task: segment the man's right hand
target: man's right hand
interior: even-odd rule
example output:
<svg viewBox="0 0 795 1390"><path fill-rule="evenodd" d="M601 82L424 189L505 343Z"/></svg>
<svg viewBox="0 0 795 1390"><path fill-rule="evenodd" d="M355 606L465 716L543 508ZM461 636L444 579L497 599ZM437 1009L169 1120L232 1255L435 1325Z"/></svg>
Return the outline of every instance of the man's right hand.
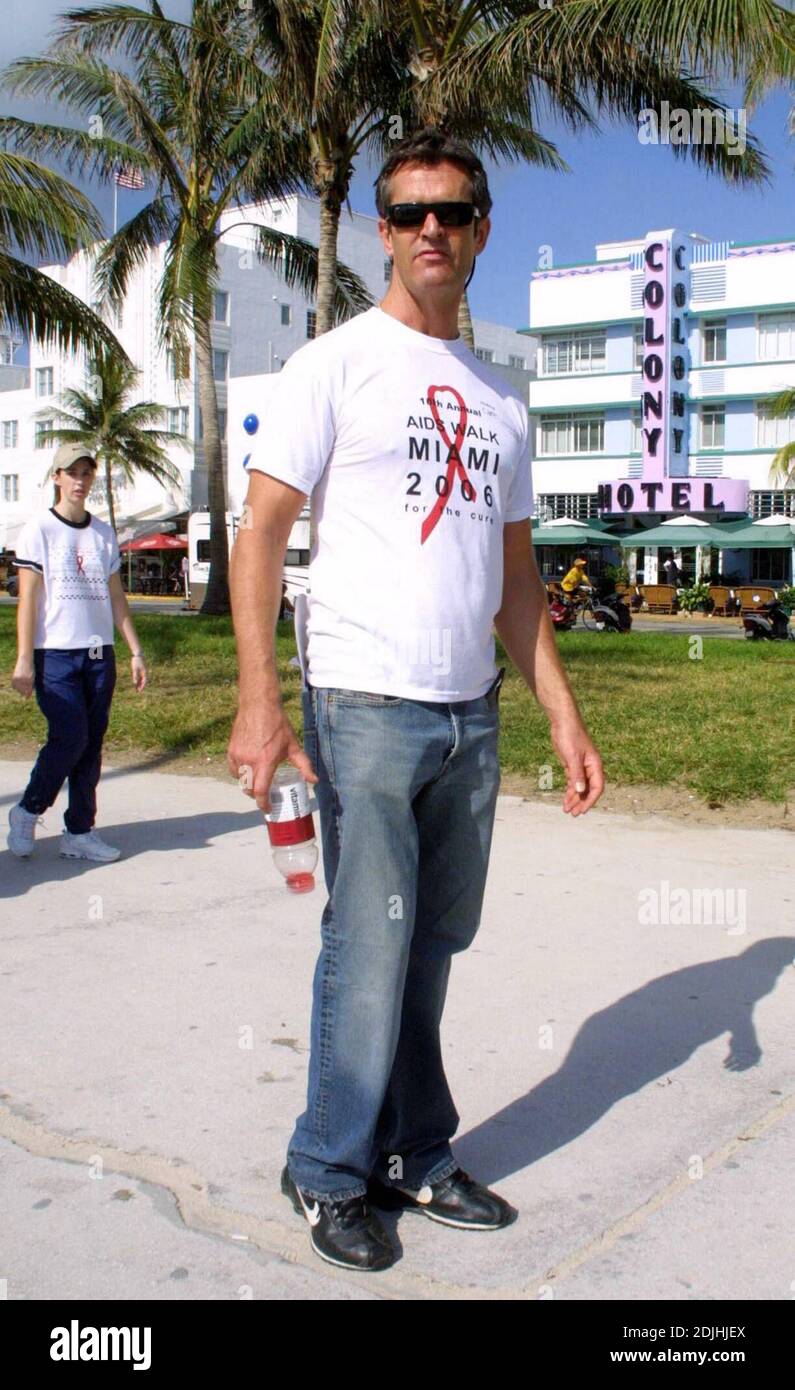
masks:
<svg viewBox="0 0 795 1390"><path fill-rule="evenodd" d="M270 812L269 789L277 767L284 762L292 763L308 783L317 783L319 778L303 749L292 726L281 705L273 706L259 705L255 707L240 707L234 723L227 751L228 768L244 792L255 800L258 807L264 812Z"/></svg>
<svg viewBox="0 0 795 1390"><path fill-rule="evenodd" d="M32 662L18 660L12 676L11 683L13 689L25 698L30 698L34 688L34 668Z"/></svg>

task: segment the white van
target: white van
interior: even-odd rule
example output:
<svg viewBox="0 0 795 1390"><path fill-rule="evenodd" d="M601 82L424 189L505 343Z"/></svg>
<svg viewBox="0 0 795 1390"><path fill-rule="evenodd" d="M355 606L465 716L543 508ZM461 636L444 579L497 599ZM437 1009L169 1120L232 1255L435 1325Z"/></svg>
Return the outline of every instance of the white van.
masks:
<svg viewBox="0 0 795 1390"><path fill-rule="evenodd" d="M206 591L210 566L210 516L207 510L191 513L188 523L188 575L190 595L189 602L191 608L200 608ZM294 601L296 594L307 592L309 584L310 528L310 510L308 502L292 526L284 561L283 576L290 599ZM240 517L226 512L228 545L231 550L240 525Z"/></svg>

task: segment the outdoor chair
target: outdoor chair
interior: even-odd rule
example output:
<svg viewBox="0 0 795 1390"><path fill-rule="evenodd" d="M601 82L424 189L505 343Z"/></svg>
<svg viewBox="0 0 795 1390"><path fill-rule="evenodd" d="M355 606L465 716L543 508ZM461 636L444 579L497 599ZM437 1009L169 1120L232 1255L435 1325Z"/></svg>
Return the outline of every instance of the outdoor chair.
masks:
<svg viewBox="0 0 795 1390"><path fill-rule="evenodd" d="M749 586L741 586L735 590L740 603L740 614L752 613L757 611L775 598L775 590L769 587Z"/></svg>
<svg viewBox="0 0 795 1390"><path fill-rule="evenodd" d="M663 584L644 584L643 591L649 613L656 613L673 614L677 608L677 596L675 586Z"/></svg>
<svg viewBox="0 0 795 1390"><path fill-rule="evenodd" d="M711 615L720 616L734 616L737 610L735 592L728 586L710 584L708 594L713 603Z"/></svg>

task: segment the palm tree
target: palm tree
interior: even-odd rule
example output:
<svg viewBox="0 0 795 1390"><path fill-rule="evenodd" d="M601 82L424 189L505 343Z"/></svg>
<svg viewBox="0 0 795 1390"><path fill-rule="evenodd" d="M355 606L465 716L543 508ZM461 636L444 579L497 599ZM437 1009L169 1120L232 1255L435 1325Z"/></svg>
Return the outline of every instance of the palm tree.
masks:
<svg viewBox="0 0 795 1390"><path fill-rule="evenodd" d="M770 479L773 484L784 489L795 488L795 438L782 445L771 462ZM769 414L775 418L784 418L795 417L795 387L782 392L768 402Z"/></svg>
<svg viewBox="0 0 795 1390"><path fill-rule="evenodd" d="M148 0L148 9L113 3L71 12L63 18L58 39L43 58L19 60L6 70L5 83L14 92L62 101L93 122L91 129L74 129L10 118L0 121L0 131L26 151L46 150L71 168L108 182L121 163L157 184L155 198L112 236L97 257L97 283L101 301L119 309L131 274L161 242L167 243L159 296L160 342L184 360L194 339L211 527L211 566L203 613L229 613L226 488L213 369L211 329L213 294L219 280L218 247L224 215L241 202L260 203L307 187L310 170L308 144L301 130L280 118L272 77L253 62L249 17L239 0L195 0L189 25L166 18L157 0ZM311 296L317 285L317 250L306 241L258 224L251 224L256 255L280 272L288 283ZM370 305L371 298L357 275L340 265L334 287L336 313L342 318ZM117 53L121 66L113 68L101 55Z"/></svg>
<svg viewBox="0 0 795 1390"><path fill-rule="evenodd" d="M770 89L780 85L795 91L795 20L785 32L777 31L768 33L766 42L760 44L749 70L744 98L750 107L754 108ZM795 438L783 445L773 457L770 472L770 482L784 489L795 487ZM768 401L768 410L773 418L787 418L795 414L795 388L788 388ZM795 136L795 104L789 111L789 133Z"/></svg>
<svg viewBox="0 0 795 1390"><path fill-rule="evenodd" d="M63 393L57 415L64 423L43 435L43 442L74 443L85 444L87 452L97 459L104 471L110 524L117 529L113 491L115 469L127 482L134 482L137 472L154 478L162 485L180 483L180 474L168 457L165 445L187 446L189 441L180 433L158 428L168 407L151 401L128 402L136 387L140 373L133 366L106 352L91 362L89 389L70 388Z"/></svg>
<svg viewBox="0 0 795 1390"><path fill-rule="evenodd" d="M536 129L537 104L544 96L571 127L595 126L597 111L637 119L638 110L666 99L690 112L697 108L717 114L726 110L687 74L687 57L748 57L765 22L782 8L765 0L701 0L689 25L682 12L693 9L693 0L677 3L678 27L657 22L658 0L560 0L551 9L523 0L276 0L251 0L264 66L272 73L288 113L309 128L314 186L321 204L317 332L333 326L328 287L332 280L341 207L347 199L355 157L365 147L382 155L390 148L393 121L398 128L434 125L469 141L479 152L500 160L523 160L564 171L566 164ZM693 158L731 179L762 180L768 170L753 140L739 159L719 144L689 146ZM463 336L474 345L466 296L459 321ZM726 16L737 10L739 38Z"/></svg>
<svg viewBox="0 0 795 1390"><path fill-rule="evenodd" d="M126 358L114 335L97 314L49 276L13 253L12 246L24 256L56 261L69 256L92 241L102 228L98 213L89 200L65 178L18 153L0 150L0 321L46 348L54 347L64 352L80 348L93 352L107 348Z"/></svg>
<svg viewBox="0 0 795 1390"><path fill-rule="evenodd" d="M273 76L288 117L307 126L311 152L313 186L320 203L320 230L317 311L317 335L334 326L332 290L336 260L340 212L347 200L355 161L364 149L383 158L406 127L435 123L436 110L417 99L420 87L413 88L412 66L413 43L402 4L379 0L251 0L257 31L259 60ZM462 101L456 107L460 119L447 127L469 138L495 158L522 158L561 170L566 167L550 144L534 130L526 99L514 100L515 94L501 103L496 93L470 93L469 119L464 120ZM434 4L440 23L455 25L454 11L477 5Z"/></svg>
<svg viewBox="0 0 795 1390"><path fill-rule="evenodd" d="M503 154L526 158L510 124L529 102L531 113L542 96L571 128L595 127L600 113L637 123L639 111L658 107L663 99L690 113L697 109L718 115L726 109L692 79L695 71L715 76L727 70L735 75L754 58L761 41L785 32L793 17L771 0L602 0L559 0L547 7L521 0L407 0L397 8L406 11L414 42L412 99L420 121L445 128L491 153L478 131L491 127L492 140L502 136ZM767 176L767 167L753 139L740 157L719 141L671 147L731 181L759 182ZM472 343L468 306L462 301L460 331Z"/></svg>

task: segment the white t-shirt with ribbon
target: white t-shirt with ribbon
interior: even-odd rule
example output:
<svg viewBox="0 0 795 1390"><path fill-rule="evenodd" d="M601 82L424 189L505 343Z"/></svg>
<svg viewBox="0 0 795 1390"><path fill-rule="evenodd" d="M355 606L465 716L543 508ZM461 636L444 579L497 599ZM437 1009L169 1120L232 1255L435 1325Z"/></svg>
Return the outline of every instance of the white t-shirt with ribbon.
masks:
<svg viewBox="0 0 795 1390"><path fill-rule="evenodd" d="M443 702L478 698L496 677L493 620L502 603L504 523L529 518L533 508L528 410L509 383L479 361L462 340L435 339L374 307L299 349L287 361L270 393L245 467L268 474L310 495L315 535L309 570L308 677L311 684Z"/></svg>
<svg viewBox="0 0 795 1390"><path fill-rule="evenodd" d="M88 513L83 523L71 522L52 509L27 521L16 543L16 566L42 574L43 584L40 594L34 642L34 648L74 650L114 645L114 626L108 580L120 567L120 552L113 527Z"/></svg>

